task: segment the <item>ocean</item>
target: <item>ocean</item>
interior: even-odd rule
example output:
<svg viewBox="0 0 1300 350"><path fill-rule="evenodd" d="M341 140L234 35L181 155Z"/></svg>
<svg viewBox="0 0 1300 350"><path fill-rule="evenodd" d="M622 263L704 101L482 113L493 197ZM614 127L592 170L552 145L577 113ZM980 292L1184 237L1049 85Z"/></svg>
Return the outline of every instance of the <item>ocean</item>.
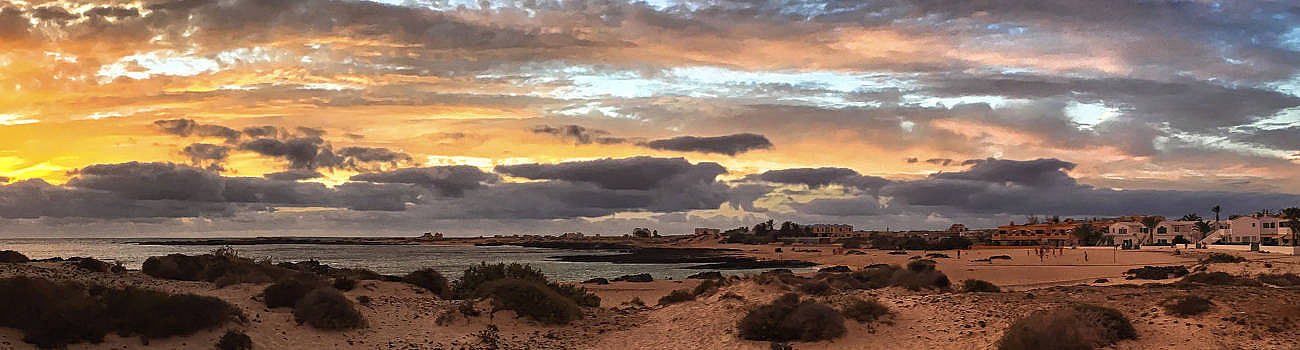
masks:
<svg viewBox="0 0 1300 350"><path fill-rule="evenodd" d="M505 246L361 245L336 245L278 244L274 245L248 245L232 246L239 255L252 258L269 258L274 262L316 260L334 267L365 268L384 274L399 275L423 268L432 268L452 279L459 277L467 267L481 263L514 262L528 264L542 270L553 280L566 281L580 281L597 277L612 278L628 274L649 273L657 279L673 278L678 279L702 271L683 268L694 264L621 264L598 262L564 262L549 258L553 256L607 254L617 251L555 249ZM130 269L139 269L147 257L178 253L190 255L206 253L223 246L218 245L174 246L136 244L132 241L151 241L151 239L113 239L109 238L79 239L74 238L58 239L0 239L0 250L15 250L35 259L58 257L89 257L112 262L120 262ZM749 273L753 270L722 271L725 275Z"/></svg>

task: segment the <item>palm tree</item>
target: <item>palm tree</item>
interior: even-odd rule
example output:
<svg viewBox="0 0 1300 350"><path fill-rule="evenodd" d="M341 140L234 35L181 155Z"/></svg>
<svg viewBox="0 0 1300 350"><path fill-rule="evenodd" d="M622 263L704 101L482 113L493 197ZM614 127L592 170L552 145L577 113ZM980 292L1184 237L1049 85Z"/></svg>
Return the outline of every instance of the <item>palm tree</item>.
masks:
<svg viewBox="0 0 1300 350"><path fill-rule="evenodd" d="M1142 218L1141 222L1148 230L1148 237L1147 244L1154 240L1154 231L1156 227L1162 221L1160 217L1154 216L1146 216Z"/></svg>
<svg viewBox="0 0 1300 350"><path fill-rule="evenodd" d="M1297 247L1297 238L1300 238L1300 214L1300 208L1292 207L1282 210L1283 215L1288 219L1287 223L1292 233L1292 245Z"/></svg>
<svg viewBox="0 0 1300 350"><path fill-rule="evenodd" d="M1078 226L1074 226L1074 237L1079 239L1080 243L1082 241L1084 246L1091 246L1096 240L1095 235L1096 237L1096 232L1092 228L1092 224L1088 224L1085 221L1084 224L1079 224Z"/></svg>
<svg viewBox="0 0 1300 350"><path fill-rule="evenodd" d="M1201 219L1198 214L1192 213L1188 213L1178 220L1181 221L1201 221Z"/></svg>
<svg viewBox="0 0 1300 350"><path fill-rule="evenodd" d="M1215 213L1215 220L1216 224L1220 220L1219 215L1221 211L1221 209L1219 205L1215 205L1215 206L1211 208L1211 211Z"/></svg>
<svg viewBox="0 0 1300 350"><path fill-rule="evenodd" d="M1202 233L1201 240L1209 236L1215 229L1213 225L1206 221L1197 221L1194 228Z"/></svg>

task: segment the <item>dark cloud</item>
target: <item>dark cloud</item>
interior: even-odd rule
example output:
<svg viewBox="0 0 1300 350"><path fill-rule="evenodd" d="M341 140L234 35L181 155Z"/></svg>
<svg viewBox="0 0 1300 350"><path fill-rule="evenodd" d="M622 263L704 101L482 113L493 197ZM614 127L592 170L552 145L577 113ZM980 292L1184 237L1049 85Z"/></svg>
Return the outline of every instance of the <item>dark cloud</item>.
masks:
<svg viewBox="0 0 1300 350"><path fill-rule="evenodd" d="M263 177L270 180L289 181L294 181L310 179L322 177L323 175L317 171L306 169L291 169L286 171L263 174Z"/></svg>
<svg viewBox="0 0 1300 350"><path fill-rule="evenodd" d="M754 176L759 180L770 182L788 184L802 184L812 188L819 188L835 184L867 191L872 191L892 182L880 177L860 175L857 171L845 168L824 167L822 168L798 168L775 170L768 171Z"/></svg>
<svg viewBox="0 0 1300 350"><path fill-rule="evenodd" d="M296 138L283 141L275 139L262 138L240 144L240 149L254 152L266 156L281 158L288 160L292 169L314 169L320 167L327 167L335 165L337 161L330 150L322 148L323 140L319 138Z"/></svg>
<svg viewBox="0 0 1300 350"><path fill-rule="evenodd" d="M84 14L91 17L108 17L118 19L134 17L140 16L139 10L135 8L131 8L110 6L101 6L87 10Z"/></svg>
<svg viewBox="0 0 1300 350"><path fill-rule="evenodd" d="M592 183L607 189L622 189L645 190L673 185L683 185L713 182L717 175L726 173L726 169L716 163L708 162L693 164L683 158L634 157L621 159L606 159L548 164L499 165L494 168L496 172L512 176L538 180L542 179Z"/></svg>
<svg viewBox="0 0 1300 350"><path fill-rule="evenodd" d="M6 183L10 181L10 178L2 176L0 176L0 183Z"/></svg>
<svg viewBox="0 0 1300 350"><path fill-rule="evenodd" d="M40 179L31 179L0 186L0 218L33 218L48 217L59 218L74 217L107 218L174 217L225 216L233 214L235 208L227 203L202 201L198 202L165 199L161 200L139 200L124 198L116 193L103 190L52 185Z"/></svg>
<svg viewBox="0 0 1300 350"><path fill-rule="evenodd" d="M70 13L64 8L56 6L44 6L33 9L31 12L32 17L45 21L49 21L64 22L77 19L81 17L79 14Z"/></svg>
<svg viewBox="0 0 1300 350"><path fill-rule="evenodd" d="M646 145L654 149L693 152L725 154L731 156L757 149L770 149L773 145L767 138L761 135L748 133L741 133L732 135L712 137L683 136L666 139L649 141Z"/></svg>
<svg viewBox="0 0 1300 350"><path fill-rule="evenodd" d="M1300 126L1288 126L1290 127L1265 129L1256 127L1244 127L1229 134L1230 138L1235 141L1245 143L1259 145L1275 149L1284 150L1300 150Z"/></svg>
<svg viewBox="0 0 1300 350"><path fill-rule="evenodd" d="M483 188L485 184L497 182L499 178L494 174L486 173L475 167L463 165L447 166L399 169L392 171L353 175L349 180L377 183L398 183L415 185L436 190L443 195L457 197L464 195L465 191Z"/></svg>
<svg viewBox="0 0 1300 350"><path fill-rule="evenodd" d="M190 160L191 165L202 167L206 162L209 170L218 171L223 170L222 163L228 158L229 154L230 148L226 146L202 143L195 143L185 147L182 151Z"/></svg>
<svg viewBox="0 0 1300 350"><path fill-rule="evenodd" d="M159 120L154 122L154 125L160 128L164 133L185 137L193 135L203 137L218 137L225 138L228 143L234 143L238 141L241 136L241 132L224 126L197 123L193 120L187 119L174 119L170 120Z"/></svg>
<svg viewBox="0 0 1300 350"><path fill-rule="evenodd" d="M262 126L258 127L250 127L242 129L242 133L252 138L278 138L288 133L281 129L273 126Z"/></svg>
<svg viewBox="0 0 1300 350"><path fill-rule="evenodd" d="M356 168L362 163L385 163L395 166L402 163L412 162L413 158L407 154L390 150L386 148L362 147L354 147L344 147L338 150L336 154L345 159L343 166L352 168Z"/></svg>
<svg viewBox="0 0 1300 350"><path fill-rule="evenodd" d="M952 159L944 158L931 158L933 159L929 159L925 160L926 163L944 166L948 166L954 162Z"/></svg>
<svg viewBox="0 0 1300 350"><path fill-rule="evenodd" d="M142 200L223 201L223 183L221 177L201 169L167 163L152 163L130 162L129 163L93 165L71 172L76 176L66 183L70 187L92 189L110 192L127 199Z"/></svg>
<svg viewBox="0 0 1300 350"><path fill-rule="evenodd" d="M547 134L569 140L577 144L590 144L594 143L603 144L615 144L626 143L628 139L605 136L610 134L605 130L589 129L579 125L566 125L558 127L554 127L547 125L541 125L531 129L532 133L543 134Z"/></svg>
<svg viewBox="0 0 1300 350"><path fill-rule="evenodd" d="M1054 187L1073 186L1077 183L1065 171L1072 170L1076 164L1056 159L1039 159L1028 161L1021 161L989 158L982 160L975 160L964 162L964 164L974 164L967 171L939 173L930 176L931 179L946 179L969 180L994 183L1012 184L1033 187Z"/></svg>

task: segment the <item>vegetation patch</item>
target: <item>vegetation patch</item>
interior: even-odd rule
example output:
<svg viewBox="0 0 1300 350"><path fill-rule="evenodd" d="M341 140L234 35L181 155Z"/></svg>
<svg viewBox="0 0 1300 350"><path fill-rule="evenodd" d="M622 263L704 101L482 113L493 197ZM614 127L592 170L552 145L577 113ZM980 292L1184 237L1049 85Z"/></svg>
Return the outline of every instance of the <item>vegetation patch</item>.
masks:
<svg viewBox="0 0 1300 350"><path fill-rule="evenodd" d="M1221 263L1240 263L1246 261L1246 259L1242 257L1234 255L1222 253L1212 252L1206 256L1198 261L1202 264Z"/></svg>
<svg viewBox="0 0 1300 350"><path fill-rule="evenodd" d="M451 294L453 298L460 299L472 298L479 294L479 289L485 284L492 281L507 279L527 280L545 282L546 278L542 271L525 264L512 263L508 264L501 263L495 264L488 264L484 262L479 265L472 266L464 271L461 278L451 284Z"/></svg>
<svg viewBox="0 0 1300 350"><path fill-rule="evenodd" d="M1120 312L1113 309L1087 304L1077 304L1050 310L1040 310L1013 323L1005 332L998 342L998 350L1023 350L1046 349L1083 350L1094 349L1111 345L1121 340L1137 338L1136 331L1128 319Z"/></svg>
<svg viewBox="0 0 1300 350"><path fill-rule="evenodd" d="M358 282L357 280L347 277L341 277L339 278L335 278L332 284L334 288L340 291L349 291L353 290L357 286Z"/></svg>
<svg viewBox="0 0 1300 350"><path fill-rule="evenodd" d="M848 273L853 271L850 267L841 265L836 265L838 266L833 266L819 269L818 272L835 273Z"/></svg>
<svg viewBox="0 0 1300 350"><path fill-rule="evenodd" d="M640 274L626 275L615 278L613 281L638 282L641 283L650 282L654 281L653 277L647 273Z"/></svg>
<svg viewBox="0 0 1300 350"><path fill-rule="evenodd" d="M410 272L402 278L403 282L420 287L442 297L446 297L450 295L452 289L448 283L448 280L437 271L430 268L426 268Z"/></svg>
<svg viewBox="0 0 1300 350"><path fill-rule="evenodd" d="M994 284L988 281L972 279L967 279L962 282L962 291L967 292L987 292L994 293L1001 292L1000 288Z"/></svg>
<svg viewBox="0 0 1300 350"><path fill-rule="evenodd" d="M257 261L237 255L233 249L221 248L204 255L190 256L179 254L150 257L142 264L142 272L154 277L175 280L212 282L220 287L241 283L263 283L278 280L296 271L274 265L267 261Z"/></svg>
<svg viewBox="0 0 1300 350"><path fill-rule="evenodd" d="M219 340L215 347L221 350L249 350L253 349L252 341L250 337L241 331L229 330Z"/></svg>
<svg viewBox="0 0 1300 350"><path fill-rule="evenodd" d="M1213 304L1210 300L1202 297L1189 295L1171 297L1163 301L1161 305L1167 313L1178 316L1184 317L1198 315L1207 312L1212 308Z"/></svg>
<svg viewBox="0 0 1300 350"><path fill-rule="evenodd" d="M814 281L802 284L799 288L799 291L806 294L815 295L827 295L831 293L833 289L824 279L820 281Z"/></svg>
<svg viewBox="0 0 1300 350"><path fill-rule="evenodd" d="M1246 277L1235 276L1224 272L1197 272L1186 276L1178 283L1195 283L1211 285L1243 285L1247 286L1256 285L1260 285L1259 281Z"/></svg>
<svg viewBox="0 0 1300 350"><path fill-rule="evenodd" d="M317 329L330 330L342 330L360 328L365 326L365 321L362 315L355 307L352 301L348 299L340 292L332 288L322 287L313 290L306 294L294 307L293 314L296 321L300 323L305 323Z"/></svg>
<svg viewBox="0 0 1300 350"><path fill-rule="evenodd" d="M684 289L672 290L668 295L666 295L660 298L658 302L659 305L666 305L694 300L697 297L690 291Z"/></svg>
<svg viewBox="0 0 1300 350"><path fill-rule="evenodd" d="M800 301L797 294L787 294L768 305L764 305L748 313L738 324L739 336L743 339L781 342L798 340L807 341L815 341L833 339L841 336L845 333L844 318L840 313L829 306L812 301Z"/></svg>
<svg viewBox="0 0 1300 350"><path fill-rule="evenodd" d="M854 298L848 301L843 307L841 311L843 316L860 322L871 322L879 319L891 313L889 308L875 299L866 300Z"/></svg>
<svg viewBox="0 0 1300 350"><path fill-rule="evenodd" d="M158 291L130 288L87 287L81 284L26 277L0 278L0 300L4 300L6 307L0 308L0 326L15 328L23 333L23 341L44 348L61 348L71 344L86 342L99 343L109 331L124 336L140 335L147 338L161 338L195 333L200 330L215 328L242 316L236 308L216 298L186 294L171 294Z"/></svg>
<svg viewBox="0 0 1300 350"><path fill-rule="evenodd" d="M1259 281L1270 285L1282 287L1287 287L1300 286L1300 277L1293 273L1288 273L1284 274L1262 274L1257 277Z"/></svg>
<svg viewBox="0 0 1300 350"><path fill-rule="evenodd" d="M1139 279L1158 280L1181 277L1188 275L1190 270L1183 266L1143 266L1145 267L1130 269L1124 273L1130 276L1130 279Z"/></svg>
<svg viewBox="0 0 1300 350"><path fill-rule="evenodd" d="M2 250L0 253L0 263L24 263L29 261L28 257L21 253L16 251L10 250Z"/></svg>
<svg viewBox="0 0 1300 350"><path fill-rule="evenodd" d="M300 273L287 277L267 286L263 291L263 301L268 308L287 307L293 307L306 295L313 290L322 286L324 284L315 275L308 273Z"/></svg>
<svg viewBox="0 0 1300 350"><path fill-rule="evenodd" d="M693 296L698 296L715 293L722 286L726 284L725 280L706 280L698 284L692 291Z"/></svg>
<svg viewBox="0 0 1300 350"><path fill-rule="evenodd" d="M547 324L565 324L582 316L580 306L571 299L560 294L542 282L534 280L514 279L502 279L488 282L481 287L480 294L491 299L495 310L511 310L522 316Z"/></svg>

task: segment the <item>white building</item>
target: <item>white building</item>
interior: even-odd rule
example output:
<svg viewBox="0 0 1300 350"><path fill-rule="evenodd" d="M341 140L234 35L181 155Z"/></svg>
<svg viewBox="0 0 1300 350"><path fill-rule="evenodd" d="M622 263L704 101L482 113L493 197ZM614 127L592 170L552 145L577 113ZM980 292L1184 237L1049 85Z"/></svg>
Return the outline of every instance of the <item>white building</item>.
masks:
<svg viewBox="0 0 1300 350"><path fill-rule="evenodd" d="M1286 221L1276 216L1251 216L1235 217L1227 221L1216 224L1216 232L1206 238L1205 243L1247 244L1254 243L1260 243L1267 240L1289 246L1291 230L1286 225Z"/></svg>
<svg viewBox="0 0 1300 350"><path fill-rule="evenodd" d="M1172 244L1176 241L1189 243L1198 241L1205 235L1194 228L1196 221L1162 221L1156 227L1152 239L1154 240L1150 244L1163 245Z"/></svg>
<svg viewBox="0 0 1300 350"><path fill-rule="evenodd" d="M1126 243L1130 245L1139 244L1145 244L1148 234L1149 229L1140 223L1134 222L1117 222L1109 226L1103 240L1113 245L1122 245Z"/></svg>

